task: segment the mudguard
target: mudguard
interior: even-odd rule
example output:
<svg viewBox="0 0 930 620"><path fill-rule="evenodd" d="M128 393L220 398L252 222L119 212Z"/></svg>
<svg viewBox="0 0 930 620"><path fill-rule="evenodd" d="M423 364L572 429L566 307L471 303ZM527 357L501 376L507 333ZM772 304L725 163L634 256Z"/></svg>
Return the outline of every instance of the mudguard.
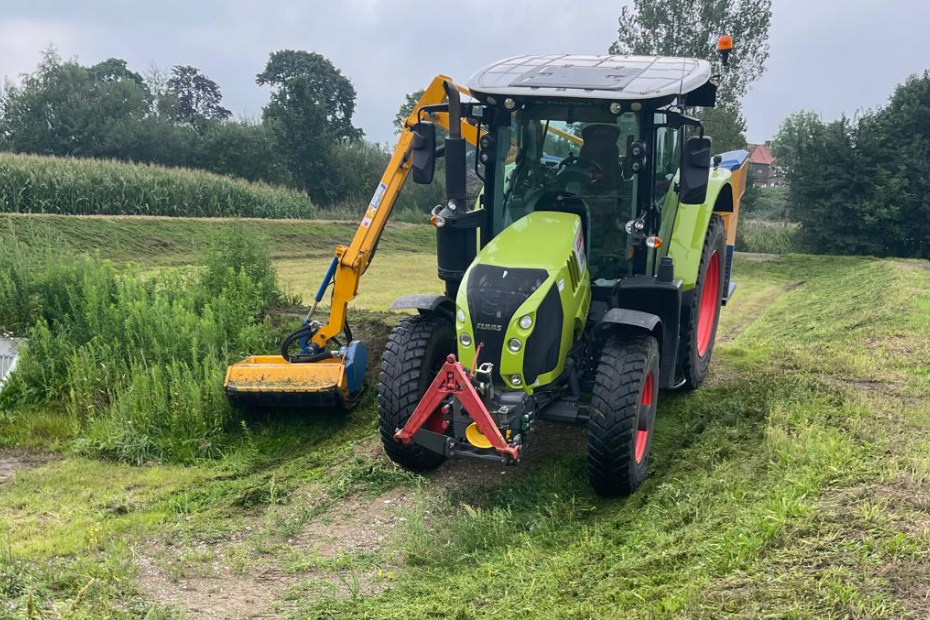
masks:
<svg viewBox="0 0 930 620"><path fill-rule="evenodd" d="M388 310L413 309L417 310L422 314L439 312L443 314L447 314L450 318L454 315L454 310L455 306L453 301L444 295L438 294L414 294L403 296L394 301Z"/></svg>
<svg viewBox="0 0 930 620"><path fill-rule="evenodd" d="M658 327L661 329L662 321L656 314L621 308L613 308L606 313L601 320L601 322L629 326L639 328L651 333Z"/></svg>
<svg viewBox="0 0 930 620"><path fill-rule="evenodd" d="M678 204L677 209L667 203L663 209L673 208L675 218L670 240L667 246L667 255L673 257L675 264L675 278L682 281L682 291L692 291L696 284L703 246L711 217L715 212L723 218L727 236L727 273L725 290L729 290L729 276L739 211L739 204L745 189L748 170L748 152L740 150L721 154L719 163L710 171L706 200L700 204ZM668 223L663 220L663 229Z"/></svg>

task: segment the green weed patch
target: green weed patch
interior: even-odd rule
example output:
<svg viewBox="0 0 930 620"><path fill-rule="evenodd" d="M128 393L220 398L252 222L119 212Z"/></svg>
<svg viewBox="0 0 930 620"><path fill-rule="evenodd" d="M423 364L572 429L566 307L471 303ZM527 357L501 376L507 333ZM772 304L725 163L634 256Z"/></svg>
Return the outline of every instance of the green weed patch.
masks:
<svg viewBox="0 0 930 620"><path fill-rule="evenodd" d="M9 425L20 428L19 420L45 408L63 409L65 418L79 428L76 446L83 452L110 456L132 462L167 459L187 461L219 455L226 433L238 425L238 414L228 406L221 387L227 363L254 350L272 350L275 335L265 317L268 308L282 300L270 260L259 242L241 229L216 239L197 273L170 272L144 277L90 256L72 258L16 244L0 257L0 308L5 328L29 337L19 368L3 392L0 406Z"/></svg>

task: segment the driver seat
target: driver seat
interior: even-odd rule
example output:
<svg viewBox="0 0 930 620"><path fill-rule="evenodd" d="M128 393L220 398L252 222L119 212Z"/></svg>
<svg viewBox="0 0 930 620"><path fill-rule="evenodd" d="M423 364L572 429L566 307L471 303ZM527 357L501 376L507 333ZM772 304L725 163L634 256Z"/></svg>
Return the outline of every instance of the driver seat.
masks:
<svg viewBox="0 0 930 620"><path fill-rule="evenodd" d="M598 184L606 194L617 190L621 177L620 152L618 141L621 131L617 125L597 123L585 126L582 130L583 144L579 153L579 158L595 162L600 167L604 174L603 178Z"/></svg>

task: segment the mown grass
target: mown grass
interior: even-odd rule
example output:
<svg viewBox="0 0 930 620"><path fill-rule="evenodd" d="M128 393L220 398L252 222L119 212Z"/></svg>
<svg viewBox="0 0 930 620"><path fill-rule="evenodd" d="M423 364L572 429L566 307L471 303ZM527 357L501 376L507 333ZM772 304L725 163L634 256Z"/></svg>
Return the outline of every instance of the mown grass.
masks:
<svg viewBox="0 0 930 620"><path fill-rule="evenodd" d="M413 518L400 543L407 565L395 586L375 598L308 600L293 617L414 618L445 617L613 618L700 617L896 618L926 612L930 543L925 492L930 468L926 367L930 361L930 293L925 267L885 261L821 258L739 263L738 276L791 288L718 353L715 381L694 394L663 395L651 478L638 493L626 501L604 501L593 496L585 485L582 455L569 455L547 463L518 483L455 495L430 506L430 517Z"/></svg>
<svg viewBox="0 0 930 620"><path fill-rule="evenodd" d="M402 252L382 250L372 263L359 287L359 297L352 303L352 307L370 310L384 310L401 295L409 293L443 293L443 283L437 277L435 253L429 252ZM282 259L274 261L280 280L287 290L299 295L306 300L311 300L316 293L320 282L329 265L328 256L316 259ZM330 301L326 298L324 306Z"/></svg>
<svg viewBox="0 0 930 620"><path fill-rule="evenodd" d="M167 168L161 166L86 159L0 153L0 212L83 215L135 215L213 217L309 218L316 217L317 210L306 195L289 189L244 181L201 171Z"/></svg>
<svg viewBox="0 0 930 620"><path fill-rule="evenodd" d="M376 443L372 394L348 416L249 418L213 461L139 467L71 456L25 472L0 490L0 578L0 616L26 617L30 605L46 617L109 618L180 618L184 611L151 600L137 558L154 558L164 574L178 578L225 563L241 578L266 569L298 580L282 596L278 615L297 618L760 618L926 618L930 570L930 431L930 283L926 263L795 256L765 260L738 257L734 270L741 288L726 311L710 382L694 394L662 394L650 479L628 500L602 500L591 493L585 480L583 449L553 449L560 441L539 442L540 456L501 476L499 471L460 482L412 476L369 454ZM399 486L423 493L400 529L377 551L321 558L293 540L346 499L375 496ZM397 280L397 295L408 291L412 270L434 267L411 262L407 280ZM56 415L70 423L69 415L43 411L50 434ZM577 446L578 431L565 428L564 443ZM216 588L242 587L217 576ZM325 588L328 579L346 586Z"/></svg>

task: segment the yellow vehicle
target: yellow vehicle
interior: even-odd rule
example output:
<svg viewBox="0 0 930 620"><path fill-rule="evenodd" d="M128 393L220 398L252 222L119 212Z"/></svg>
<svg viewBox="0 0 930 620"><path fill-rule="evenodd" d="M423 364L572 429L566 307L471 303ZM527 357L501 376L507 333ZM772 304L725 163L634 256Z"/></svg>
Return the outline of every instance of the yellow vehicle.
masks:
<svg viewBox="0 0 930 620"><path fill-rule="evenodd" d="M686 112L716 104L716 81L709 61L687 58L549 55L512 57L483 68L463 88L442 75L434 79L404 126L395 151L350 246L338 248L304 325L284 340L281 355L251 357L228 368L225 389L234 404L353 405L363 391L366 360L365 346L353 338L346 317L402 185L411 172L416 183L431 183L437 157L436 125L449 130L444 145L447 201L433 210L431 221L436 228L438 277L446 283L444 295L405 295L391 307L418 311L398 324L387 342L379 380L379 427L386 454L401 466L420 471L435 468L452 456L518 463L526 452L537 419L588 425L588 476L597 493L628 494L645 479L659 389L697 388L708 374L720 310L733 294L730 272L740 202L745 186L748 154L742 150L714 156L701 122ZM474 173L481 181L481 192L470 196L466 186L466 142L475 146ZM311 315L333 280L331 313L324 324L315 323ZM720 46L725 62L730 46Z"/></svg>

